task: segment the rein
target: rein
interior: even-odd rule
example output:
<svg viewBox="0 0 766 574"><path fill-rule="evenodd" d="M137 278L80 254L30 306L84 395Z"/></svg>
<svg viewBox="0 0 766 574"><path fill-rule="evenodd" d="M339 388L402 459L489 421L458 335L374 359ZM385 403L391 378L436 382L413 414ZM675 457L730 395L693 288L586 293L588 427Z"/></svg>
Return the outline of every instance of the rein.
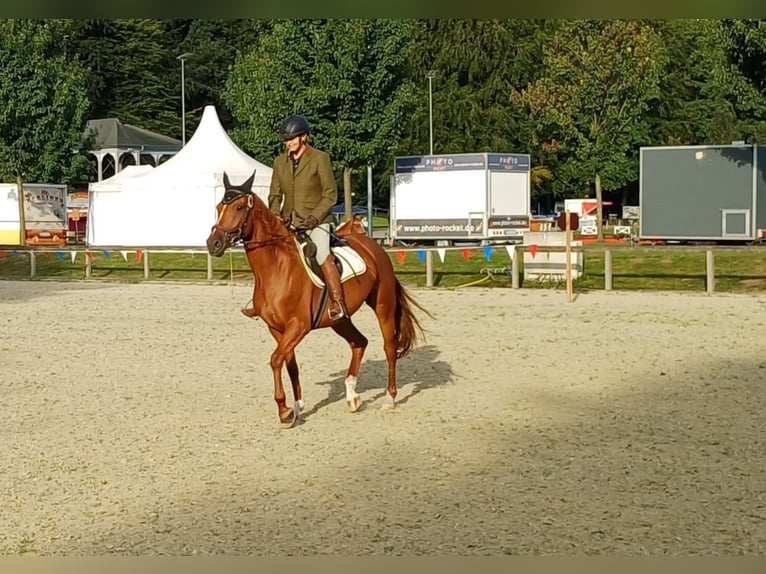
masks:
<svg viewBox="0 0 766 574"><path fill-rule="evenodd" d="M264 240L244 240L244 230L248 222L248 218L252 216L252 210L254 206L254 197L252 192L245 192L234 189L227 189L223 198L223 203L228 204L245 195L248 199L247 212L239 228L227 229L216 222L213 227L224 233L231 246L241 242L246 251L281 242L293 240L290 235L276 235ZM297 228L291 231L301 231Z"/></svg>

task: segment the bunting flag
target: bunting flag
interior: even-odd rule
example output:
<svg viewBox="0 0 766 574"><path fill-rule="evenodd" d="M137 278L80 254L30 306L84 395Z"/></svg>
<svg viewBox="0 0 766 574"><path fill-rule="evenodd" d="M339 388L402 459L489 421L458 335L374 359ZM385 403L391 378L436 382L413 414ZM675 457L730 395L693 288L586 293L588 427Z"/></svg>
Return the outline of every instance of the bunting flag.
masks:
<svg viewBox="0 0 766 574"><path fill-rule="evenodd" d="M487 261L491 261L492 255L493 250L491 246L487 245L488 246L484 246L483 250Z"/></svg>
<svg viewBox="0 0 766 574"><path fill-rule="evenodd" d="M85 254L87 258L91 260L93 259L93 255L89 250L85 250Z"/></svg>
<svg viewBox="0 0 766 574"><path fill-rule="evenodd" d="M77 252L73 250L71 253L71 259L72 263L74 263L76 258Z"/></svg>
<svg viewBox="0 0 766 574"><path fill-rule="evenodd" d="M64 260L65 256L63 251L59 251L58 250L57 255L60 260Z"/></svg>
<svg viewBox="0 0 766 574"><path fill-rule="evenodd" d="M138 262L142 261L143 256L143 252L141 249L137 249L136 252L136 259Z"/></svg>
<svg viewBox="0 0 766 574"><path fill-rule="evenodd" d="M403 264L405 261L406 256L406 252L402 251L397 251L397 257L400 264Z"/></svg>
<svg viewBox="0 0 766 574"><path fill-rule="evenodd" d="M20 254L19 250L14 249L12 252L14 256L15 254L16 256Z"/></svg>
<svg viewBox="0 0 766 574"><path fill-rule="evenodd" d="M46 251L44 251L43 254L44 256L49 258L50 256L50 252Z"/></svg>
<svg viewBox="0 0 766 574"><path fill-rule="evenodd" d="M421 263L425 262L426 257L426 253L425 250L418 250L417 253L419 259Z"/></svg>
<svg viewBox="0 0 766 574"><path fill-rule="evenodd" d="M120 251L121 254L123 258L127 263L128 260L128 252L126 251Z"/></svg>
<svg viewBox="0 0 766 574"><path fill-rule="evenodd" d="M462 251L464 258L466 261L470 259L471 254L471 250L468 248L464 248Z"/></svg>
<svg viewBox="0 0 766 574"><path fill-rule="evenodd" d="M102 252L105 257L109 259L110 253L108 250L103 250Z"/></svg>
<svg viewBox="0 0 766 574"><path fill-rule="evenodd" d="M513 261L515 253L515 246L513 245L506 245L505 247L508 254L509 258Z"/></svg>
<svg viewBox="0 0 766 574"><path fill-rule="evenodd" d="M4 249L0 249L0 256L4 257L2 258L7 258L7 251Z"/></svg>
<svg viewBox="0 0 766 574"><path fill-rule="evenodd" d="M535 244L530 244L528 247L530 252L532 256L532 258L535 258L537 251L537 245Z"/></svg>
<svg viewBox="0 0 766 574"><path fill-rule="evenodd" d="M444 263L445 256L446 252L446 249L442 248L436 250L442 263Z"/></svg>

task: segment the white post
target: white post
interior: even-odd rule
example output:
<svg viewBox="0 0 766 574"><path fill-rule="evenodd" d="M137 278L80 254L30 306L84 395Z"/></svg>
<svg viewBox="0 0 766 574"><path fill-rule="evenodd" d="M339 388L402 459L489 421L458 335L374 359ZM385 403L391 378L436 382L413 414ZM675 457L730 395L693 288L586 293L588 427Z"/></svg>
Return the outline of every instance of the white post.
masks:
<svg viewBox="0 0 766 574"><path fill-rule="evenodd" d="M436 73L436 70L429 70L427 74L429 85L429 143L430 141L429 150L429 155L433 155L433 115L432 92L432 80Z"/></svg>
<svg viewBox="0 0 766 574"><path fill-rule="evenodd" d="M566 279L568 300L571 304L573 300L573 282L572 275L571 252L571 230L570 213L568 210L566 213L565 245L566 261Z"/></svg>
<svg viewBox="0 0 766 574"><path fill-rule="evenodd" d="M520 287L520 280L519 257L523 256L524 251L517 249L515 243L512 247L513 252L512 261L512 288L517 289Z"/></svg>
<svg viewBox="0 0 766 574"><path fill-rule="evenodd" d="M367 165L367 234L371 239L373 236L373 197L372 166Z"/></svg>
<svg viewBox="0 0 766 574"><path fill-rule="evenodd" d="M181 95L182 113L181 111L182 119L182 147L185 147L186 140L185 119L185 67L184 69L185 60L194 55L192 52L187 52L176 57L181 63Z"/></svg>
<svg viewBox="0 0 766 574"><path fill-rule="evenodd" d="M185 147L186 140L185 125L185 81L184 66L185 58L181 58L181 95L182 113L181 111L182 119L182 147Z"/></svg>
<svg viewBox="0 0 766 574"><path fill-rule="evenodd" d="M613 281L612 262L611 251L607 248L604 253L604 262L605 284L605 290L610 292L613 288Z"/></svg>

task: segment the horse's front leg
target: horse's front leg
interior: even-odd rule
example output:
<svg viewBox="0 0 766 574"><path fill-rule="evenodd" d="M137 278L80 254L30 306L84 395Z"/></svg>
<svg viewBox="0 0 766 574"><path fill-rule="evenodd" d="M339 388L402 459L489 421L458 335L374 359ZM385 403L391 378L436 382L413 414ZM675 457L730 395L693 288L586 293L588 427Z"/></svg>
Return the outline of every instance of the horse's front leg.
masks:
<svg viewBox="0 0 766 574"><path fill-rule="evenodd" d="M300 417L300 414L303 409L304 405L302 397L302 390L299 378L299 370L294 351L286 359L287 371L291 382L294 400L293 411L294 411L296 420ZM281 338L281 333L273 329L269 329L272 335L279 345Z"/></svg>
<svg viewBox="0 0 766 574"><path fill-rule="evenodd" d="M282 368L287 362L288 372L293 383L293 393L297 388L296 403L300 406L300 386L297 379L298 371L294 353L294 349L310 330L310 326L304 327L296 322L288 325L287 329L277 338L277 347L271 357L270 364L273 372L274 388L274 398L277 404L280 421L285 428L293 427L297 419L296 410L287 406L285 393L282 380Z"/></svg>

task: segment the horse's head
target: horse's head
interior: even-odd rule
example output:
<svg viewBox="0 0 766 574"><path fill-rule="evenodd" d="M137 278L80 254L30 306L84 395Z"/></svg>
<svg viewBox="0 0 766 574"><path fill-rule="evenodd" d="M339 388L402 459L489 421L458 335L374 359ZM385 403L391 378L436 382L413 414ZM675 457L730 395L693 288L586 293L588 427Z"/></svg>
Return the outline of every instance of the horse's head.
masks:
<svg viewBox="0 0 766 574"><path fill-rule="evenodd" d="M216 221L207 240L207 246L210 254L217 257L222 256L224 252L238 241L245 240L252 236L252 223L250 216L255 202L260 201L251 190L254 179L255 173L240 185L231 185L228 176L224 171L223 177L224 189L225 189L223 197L216 207L217 214Z"/></svg>
<svg viewBox="0 0 766 574"><path fill-rule="evenodd" d="M255 171L246 181L238 185L231 184L225 171L223 175L224 191L223 199L216 205L217 217L207 241L208 250L211 255L219 257L230 247L240 241L252 248L289 237L287 229L281 221L271 213L263 201L251 190L255 175Z"/></svg>

